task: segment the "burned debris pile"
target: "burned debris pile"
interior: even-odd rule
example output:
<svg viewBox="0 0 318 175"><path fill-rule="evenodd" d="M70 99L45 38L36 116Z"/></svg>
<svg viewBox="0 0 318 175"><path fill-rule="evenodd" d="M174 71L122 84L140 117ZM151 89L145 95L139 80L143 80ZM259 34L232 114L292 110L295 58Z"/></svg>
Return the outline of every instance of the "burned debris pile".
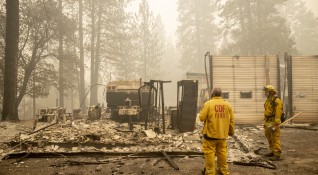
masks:
<svg viewBox="0 0 318 175"><path fill-rule="evenodd" d="M48 152L67 152L90 151L117 152L140 152L159 151L163 150L170 151L201 151L200 144L200 135L198 130L192 132L179 134L174 130L170 130L165 134L158 134L151 130L145 130L139 125L135 125L133 130L129 130L129 127L127 123L118 123L111 120L99 120L95 121L83 120L73 120L75 121L56 124L34 133L29 129L22 130L17 132L9 138L2 140L2 145L6 144L9 147L19 145L17 151ZM2 130L6 130L6 127L2 126ZM8 126L15 125L10 123Z"/></svg>
<svg viewBox="0 0 318 175"><path fill-rule="evenodd" d="M135 125L131 131L128 123L119 123L110 119L93 121L81 119L77 120L61 122L54 125L46 123L49 127L42 126L38 123L39 128L45 128L41 129L36 128L37 132L32 131L30 128L13 123L1 123L0 127L1 133L12 133L6 137L2 135L1 139L0 150L2 160L8 158L13 157L18 154L23 157L32 154L56 154L60 155L79 154L110 154L120 156L125 155L134 157L149 157L163 156L168 152L170 156L179 157L177 156L190 157L203 157L201 146L201 131L203 124L196 121L194 132L189 132L181 133L176 130L167 129L165 134L161 133L157 133L152 129L145 130L142 125ZM239 138L240 144L232 138L228 137L228 161L240 165L260 166L267 168L275 168L275 166L265 160L259 155L255 154L267 149L264 141L260 140L253 140L248 138L250 134L263 132L261 126L251 127L237 128L236 132ZM176 169L179 167L172 161L171 164ZM249 151L243 150L241 144Z"/></svg>

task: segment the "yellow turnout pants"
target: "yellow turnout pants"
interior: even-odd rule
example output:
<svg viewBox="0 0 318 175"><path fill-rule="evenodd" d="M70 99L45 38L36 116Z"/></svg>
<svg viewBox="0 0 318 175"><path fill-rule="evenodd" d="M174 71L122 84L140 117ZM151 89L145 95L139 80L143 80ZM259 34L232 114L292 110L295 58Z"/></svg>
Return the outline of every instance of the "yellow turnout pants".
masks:
<svg viewBox="0 0 318 175"><path fill-rule="evenodd" d="M206 167L206 175L216 175L215 160L215 154L217 158L217 172L220 174L225 175L229 175L227 160L227 148L226 139L222 140L209 140L203 139L202 142L202 146L204 154Z"/></svg>
<svg viewBox="0 0 318 175"><path fill-rule="evenodd" d="M281 154L280 136L280 128L275 129L275 131L271 130L266 124L265 127L265 135L268 141L269 145L269 149L273 152L275 156L280 156Z"/></svg>

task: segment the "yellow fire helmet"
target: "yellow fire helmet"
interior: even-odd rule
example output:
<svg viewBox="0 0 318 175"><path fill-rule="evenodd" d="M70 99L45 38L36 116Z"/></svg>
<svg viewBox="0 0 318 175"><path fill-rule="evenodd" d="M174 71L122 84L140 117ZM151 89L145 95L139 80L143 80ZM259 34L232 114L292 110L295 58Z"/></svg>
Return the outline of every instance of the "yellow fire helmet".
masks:
<svg viewBox="0 0 318 175"><path fill-rule="evenodd" d="M275 88L271 85L266 85L268 86L265 86L263 90L265 91L272 92L276 92Z"/></svg>

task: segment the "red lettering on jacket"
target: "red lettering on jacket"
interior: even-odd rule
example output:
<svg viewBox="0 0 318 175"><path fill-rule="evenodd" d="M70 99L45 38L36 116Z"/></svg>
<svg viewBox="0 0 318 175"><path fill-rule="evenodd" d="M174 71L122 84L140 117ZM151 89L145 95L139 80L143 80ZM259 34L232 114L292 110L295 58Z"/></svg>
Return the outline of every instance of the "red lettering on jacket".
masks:
<svg viewBox="0 0 318 175"><path fill-rule="evenodd" d="M225 105L215 105L215 118L225 118Z"/></svg>
<svg viewBox="0 0 318 175"><path fill-rule="evenodd" d="M225 108L225 105L215 105L215 111L218 112L224 112Z"/></svg>

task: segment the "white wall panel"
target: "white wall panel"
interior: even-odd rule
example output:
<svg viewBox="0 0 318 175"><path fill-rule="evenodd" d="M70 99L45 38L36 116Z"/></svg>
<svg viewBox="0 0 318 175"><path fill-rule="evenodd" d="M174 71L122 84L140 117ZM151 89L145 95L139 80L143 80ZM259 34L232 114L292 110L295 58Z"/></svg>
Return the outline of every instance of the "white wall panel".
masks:
<svg viewBox="0 0 318 175"><path fill-rule="evenodd" d="M318 56L304 56L302 57L291 57L292 65L292 98L293 104L292 108L295 113L302 112L302 115L293 121L302 122L318 123Z"/></svg>
<svg viewBox="0 0 318 175"><path fill-rule="evenodd" d="M266 87L266 77L267 73L265 56L244 56L236 57L228 56L230 57L222 56L213 56L212 58L213 68L212 66L213 82L213 87L218 87L222 88L223 92L229 92L229 99L227 99L232 105L234 109L236 123L262 123L263 119L264 111L264 103L266 99L262 90L265 85ZM277 56L268 56L269 64L268 74L271 76L270 77L271 84L277 89L278 76L277 63ZM252 98L241 98L240 92L249 92L249 90L252 94Z"/></svg>

